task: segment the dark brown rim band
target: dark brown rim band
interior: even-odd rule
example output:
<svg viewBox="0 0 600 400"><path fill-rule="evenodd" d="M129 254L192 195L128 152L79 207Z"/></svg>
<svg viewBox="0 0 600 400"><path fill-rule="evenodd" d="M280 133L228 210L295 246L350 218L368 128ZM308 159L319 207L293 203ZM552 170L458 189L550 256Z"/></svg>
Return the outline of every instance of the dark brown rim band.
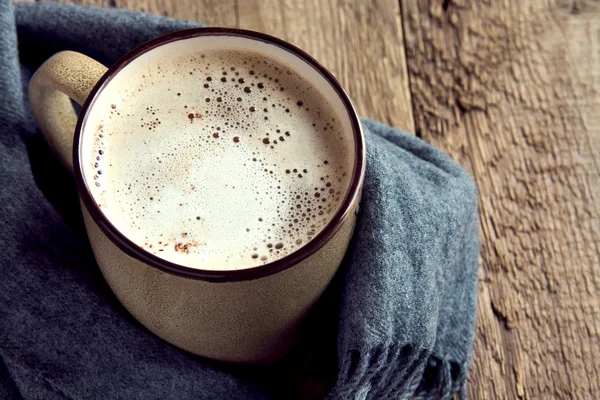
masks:
<svg viewBox="0 0 600 400"><path fill-rule="evenodd" d="M169 273L183 277L214 282L228 282L250 280L265 277L294 266L317 251L335 235L349 216L359 198L364 178L365 166L365 141L359 118L348 96L334 76L309 55L295 46L275 37L253 31L225 28L197 28L175 32L159 37L141 45L120 58L100 79L90 93L80 112L75 132L73 157L75 176L79 193L87 209L95 222L112 242L128 255L137 259L144 263ZM144 250L122 234L108 219L96 204L83 177L81 161L81 141L82 133L91 109L102 90L120 70L142 54L167 43L201 36L236 36L261 41L281 48L295 55L318 71L332 86L343 103L349 115L355 141L355 163L349 188L339 210L319 234L302 247L287 256L261 266L237 270L205 270L187 267L167 261Z"/></svg>

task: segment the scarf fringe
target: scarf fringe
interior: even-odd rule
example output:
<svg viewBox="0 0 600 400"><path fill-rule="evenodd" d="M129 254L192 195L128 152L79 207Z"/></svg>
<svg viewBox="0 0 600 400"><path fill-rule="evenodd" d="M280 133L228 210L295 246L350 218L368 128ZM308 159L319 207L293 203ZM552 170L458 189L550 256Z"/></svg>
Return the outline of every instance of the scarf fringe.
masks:
<svg viewBox="0 0 600 400"><path fill-rule="evenodd" d="M469 367L469 363L459 364L453 360L432 355L428 350L416 350L410 344L400 348L396 346L391 347L377 346L367 351L353 350L346 354L348 359L341 363L345 368L339 372L339 377L334 391L329 394L328 399L333 400L393 399L436 400L451 400L456 394L460 400L466 399L467 374Z"/></svg>

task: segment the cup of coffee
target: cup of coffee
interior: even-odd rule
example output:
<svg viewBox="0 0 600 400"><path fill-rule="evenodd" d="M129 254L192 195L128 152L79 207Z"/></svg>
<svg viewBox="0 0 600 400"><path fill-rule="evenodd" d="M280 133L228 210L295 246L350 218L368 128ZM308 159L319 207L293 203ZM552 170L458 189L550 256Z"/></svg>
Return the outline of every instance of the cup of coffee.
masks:
<svg viewBox="0 0 600 400"><path fill-rule="evenodd" d="M332 75L305 52L277 38L250 31L219 28L199 28L165 35L140 46L108 68L80 53L59 52L43 64L30 81L29 94L35 119L49 144L77 181L83 216L93 252L106 281L125 308L150 331L178 347L209 358L233 362L268 362L282 356L293 344L300 324L329 284L345 255L355 223L365 171L365 142L359 119L346 93ZM71 99L83 105L78 118L72 108Z"/></svg>

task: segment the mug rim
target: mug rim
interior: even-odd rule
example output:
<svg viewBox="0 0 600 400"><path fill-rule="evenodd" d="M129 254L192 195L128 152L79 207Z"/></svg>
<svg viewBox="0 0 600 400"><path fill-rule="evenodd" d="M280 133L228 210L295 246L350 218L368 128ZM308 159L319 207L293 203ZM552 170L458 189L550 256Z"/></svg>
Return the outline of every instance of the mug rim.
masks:
<svg viewBox="0 0 600 400"><path fill-rule="evenodd" d="M86 208L94 221L113 244L126 254L150 266L165 272L182 277L213 282L229 282L244 281L262 278L293 267L319 250L338 232L359 200L364 180L366 164L366 152L364 132L357 113L348 95L334 76L314 58L299 48L281 39L260 32L231 28L208 27L188 29L165 34L142 44L130 51L120 58L110 67L93 87L81 109L76 126L73 149L73 161L75 178L79 194ZM236 270L212 270L192 268L163 259L147 251L136 244L117 229L97 205L83 176L81 160L83 129L98 96L111 80L128 64L143 54L160 46L183 39L195 38L202 36L236 36L259 41L276 46L296 56L320 73L334 89L348 113L353 134L355 159L350 184L346 194L338 210L321 231L303 246L284 257L263 265Z"/></svg>

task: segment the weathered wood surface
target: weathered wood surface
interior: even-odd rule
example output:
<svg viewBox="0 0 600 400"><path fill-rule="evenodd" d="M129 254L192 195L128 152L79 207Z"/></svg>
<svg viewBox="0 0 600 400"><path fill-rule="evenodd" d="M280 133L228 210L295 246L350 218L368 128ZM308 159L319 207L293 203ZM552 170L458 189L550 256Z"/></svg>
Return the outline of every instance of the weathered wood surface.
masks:
<svg viewBox="0 0 600 400"><path fill-rule="evenodd" d="M600 105L600 3L592 0L500 1L443 0L439 1L383 0L372 1L316 0L78 0L72 2L107 7L121 7L224 26L259 30L288 40L315 56L339 78L362 114L415 133L449 153L475 175L480 192L482 254L481 258L478 323L473 364L470 376L469 399L600 398Z"/></svg>
<svg viewBox="0 0 600 400"><path fill-rule="evenodd" d="M403 0L401 6L416 132L428 141L450 153L475 175L481 195L480 208L482 247L477 337L469 393L473 399L526 398L600 398L600 263L599 258L600 218L600 3L588 1L449 1L421 3Z"/></svg>

